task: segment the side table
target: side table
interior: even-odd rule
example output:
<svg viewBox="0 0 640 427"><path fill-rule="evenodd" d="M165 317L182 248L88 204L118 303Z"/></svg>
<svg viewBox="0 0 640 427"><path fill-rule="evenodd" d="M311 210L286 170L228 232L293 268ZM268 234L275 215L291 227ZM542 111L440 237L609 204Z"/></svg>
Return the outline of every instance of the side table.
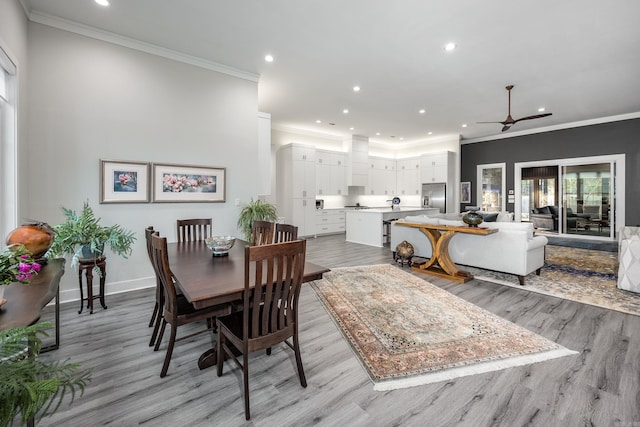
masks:
<svg viewBox="0 0 640 427"><path fill-rule="evenodd" d="M83 312L83 302L87 300L87 307L92 315L93 311L93 300L99 298L101 306L105 309L107 309L104 298L105 292L106 266L106 257L102 257L96 260L80 260L78 267L78 274L81 299L81 304L79 314ZM93 295L93 272L94 268L98 268L100 272L100 286L98 295ZM84 299L82 278L83 272L85 272L87 285L87 298Z"/></svg>

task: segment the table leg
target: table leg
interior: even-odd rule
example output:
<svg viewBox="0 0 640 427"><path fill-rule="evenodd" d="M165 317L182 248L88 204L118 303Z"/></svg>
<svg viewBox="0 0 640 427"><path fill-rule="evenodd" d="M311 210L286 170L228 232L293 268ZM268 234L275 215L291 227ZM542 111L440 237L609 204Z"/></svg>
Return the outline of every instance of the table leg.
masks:
<svg viewBox="0 0 640 427"><path fill-rule="evenodd" d="M472 280L473 276L469 272L459 269L457 265L451 260L448 249L450 240L455 235L455 231L447 231L442 234L437 230L419 228L428 238L432 246L432 256L428 262L416 267L412 267L412 270L427 273L459 282L463 283Z"/></svg>
<svg viewBox="0 0 640 427"><path fill-rule="evenodd" d="M88 296L87 299L87 306L90 310L90 314L93 314L93 290L92 286L93 272L93 268L90 267L86 269L87 291Z"/></svg>
<svg viewBox="0 0 640 427"><path fill-rule="evenodd" d="M103 309L107 309L107 307L105 301L105 290L106 272L106 268L103 264L100 269L101 273L100 284L100 303Z"/></svg>
<svg viewBox="0 0 640 427"><path fill-rule="evenodd" d="M81 314L83 310L84 299L83 292L83 286L82 279L83 269L79 268L78 269L79 285L81 297L80 300L80 309L77 314Z"/></svg>
<svg viewBox="0 0 640 427"><path fill-rule="evenodd" d="M201 355L198 360L198 366L200 370L202 370L214 366L216 366L217 362L217 352L214 346Z"/></svg>

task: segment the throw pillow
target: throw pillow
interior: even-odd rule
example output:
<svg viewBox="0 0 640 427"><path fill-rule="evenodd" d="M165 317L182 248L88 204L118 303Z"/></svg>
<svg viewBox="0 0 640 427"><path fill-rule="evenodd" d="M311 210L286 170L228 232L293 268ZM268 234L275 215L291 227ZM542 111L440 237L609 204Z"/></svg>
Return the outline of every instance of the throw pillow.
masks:
<svg viewBox="0 0 640 427"><path fill-rule="evenodd" d="M497 222L498 212L492 213L486 213L478 212L482 215L483 219L483 222Z"/></svg>

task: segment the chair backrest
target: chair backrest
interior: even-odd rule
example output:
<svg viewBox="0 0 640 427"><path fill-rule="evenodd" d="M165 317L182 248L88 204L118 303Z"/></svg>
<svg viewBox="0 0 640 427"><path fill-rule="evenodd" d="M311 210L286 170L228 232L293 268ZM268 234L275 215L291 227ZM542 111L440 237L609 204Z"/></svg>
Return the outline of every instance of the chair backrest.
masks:
<svg viewBox="0 0 640 427"><path fill-rule="evenodd" d="M152 246L151 240L151 236L154 234L158 234L158 232L155 232L153 226L149 226L145 228L145 235L147 251L149 259L153 266Z"/></svg>
<svg viewBox="0 0 640 427"><path fill-rule="evenodd" d="M164 292L165 300L165 310L172 315L177 315L177 299L176 292L168 259L167 246L167 239L156 234L151 235L152 249L153 263L157 278L159 278Z"/></svg>
<svg viewBox="0 0 640 427"><path fill-rule="evenodd" d="M202 240L212 235L212 218L207 218L205 219L191 219L177 220L177 242L186 242Z"/></svg>
<svg viewBox="0 0 640 427"><path fill-rule="evenodd" d="M251 246L256 246L269 244L273 244L274 230L274 223L266 221L254 221L252 225L252 237Z"/></svg>
<svg viewBox="0 0 640 427"><path fill-rule="evenodd" d="M243 298L244 336L251 340L275 334L286 329L292 334L296 326L298 314L297 309L298 300L304 272L306 245L306 240L295 241L261 246L245 246L245 286Z"/></svg>
<svg viewBox="0 0 640 427"><path fill-rule="evenodd" d="M279 243L292 241L297 240L298 231L298 227L288 224L275 223L275 236L274 243Z"/></svg>

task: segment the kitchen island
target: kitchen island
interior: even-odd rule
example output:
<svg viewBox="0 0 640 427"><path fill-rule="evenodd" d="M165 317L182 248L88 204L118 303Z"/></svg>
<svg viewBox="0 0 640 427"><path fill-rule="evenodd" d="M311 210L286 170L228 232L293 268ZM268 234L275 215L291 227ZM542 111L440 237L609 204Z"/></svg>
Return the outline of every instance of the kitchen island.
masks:
<svg viewBox="0 0 640 427"><path fill-rule="evenodd" d="M356 243L364 244L372 246L383 247L385 240L385 231L384 222L396 219L402 218L408 215L427 215L431 216L439 213L439 208L405 207L396 207L394 208L372 208L346 211L346 241Z"/></svg>

